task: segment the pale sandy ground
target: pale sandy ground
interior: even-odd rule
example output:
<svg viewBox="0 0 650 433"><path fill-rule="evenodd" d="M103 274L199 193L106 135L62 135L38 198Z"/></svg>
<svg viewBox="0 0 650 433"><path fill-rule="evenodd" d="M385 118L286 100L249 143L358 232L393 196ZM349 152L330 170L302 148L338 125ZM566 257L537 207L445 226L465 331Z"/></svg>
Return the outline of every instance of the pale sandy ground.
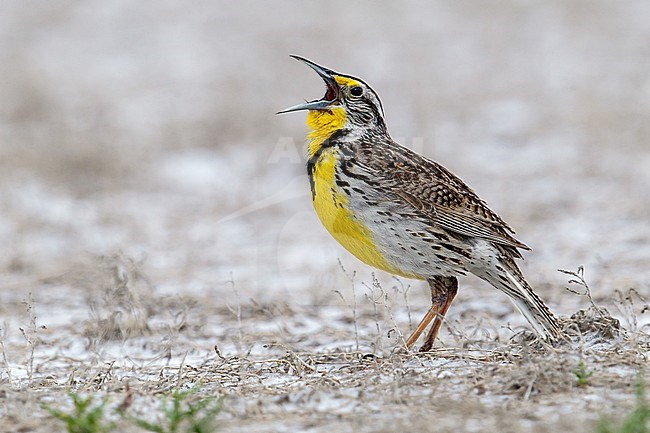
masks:
<svg viewBox="0 0 650 433"><path fill-rule="evenodd" d="M602 416L623 416L634 404L633 383L647 361L650 279L650 2L425 2L400 5L389 2L309 2L270 6L249 2L14 2L0 4L0 321L4 357L0 359L0 427L2 431L63 431L39 406L43 402L66 404L66 391L107 395L114 406L124 399L126 382L134 392L133 412L148 414L171 389L202 383L201 394L226 396L219 420L221 431L569 431L592 432ZM287 56L301 54L334 69L364 77L382 96L392 136L454 170L517 230L519 238L533 247L522 266L531 283L559 315L568 316L591 305L588 299L565 290L570 277L556 271L583 266L596 303L607 308L627 331L611 338L584 327L584 342L553 349L533 349L512 336L525 324L503 295L476 279L465 278L436 353L431 357L391 356L391 351L428 306L424 284L375 274L336 245L318 223L311 208L302 157L304 115L274 116L276 110L322 94L322 85L313 73ZM588 386L578 388L573 370L582 359L593 373ZM141 431L123 424L118 431Z"/></svg>

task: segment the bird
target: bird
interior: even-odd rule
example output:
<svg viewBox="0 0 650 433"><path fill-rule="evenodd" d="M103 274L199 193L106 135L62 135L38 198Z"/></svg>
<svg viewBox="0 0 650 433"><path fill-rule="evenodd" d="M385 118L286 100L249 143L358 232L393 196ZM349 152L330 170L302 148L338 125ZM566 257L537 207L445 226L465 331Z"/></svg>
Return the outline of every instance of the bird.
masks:
<svg viewBox="0 0 650 433"><path fill-rule="evenodd" d="M401 277L427 281L431 292L431 306L417 326L403 343L410 350L433 321L420 349L421 353L431 351L446 314L458 291L458 277L472 273L507 295L541 338L549 342L556 342L562 335L558 320L525 279L516 262L529 247L515 238L513 229L495 212L462 180L442 165L395 142L387 130L383 106L378 94L363 79L333 71L301 56L290 55L314 70L325 82L325 95L320 99L309 101L281 110L277 114L307 111L307 146L306 165L312 202L318 217L325 228L346 250L368 265Z"/></svg>

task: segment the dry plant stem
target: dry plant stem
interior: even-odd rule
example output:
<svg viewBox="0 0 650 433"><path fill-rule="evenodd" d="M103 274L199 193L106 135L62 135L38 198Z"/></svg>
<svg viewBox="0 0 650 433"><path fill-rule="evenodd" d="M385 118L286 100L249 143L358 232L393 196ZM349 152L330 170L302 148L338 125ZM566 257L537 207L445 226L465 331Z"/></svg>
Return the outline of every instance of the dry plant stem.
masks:
<svg viewBox="0 0 650 433"><path fill-rule="evenodd" d="M237 300L237 308L234 312L229 306L228 309L236 315L238 327L238 340L239 350L242 350L243 346L242 322L241 297L236 287L233 274L231 273L229 282L232 286L232 288Z"/></svg>
<svg viewBox="0 0 650 433"><path fill-rule="evenodd" d="M352 306L353 320L354 328L356 351L359 351L359 334L358 330L357 309L356 289L355 286L354 279L356 275L356 271L353 271L352 274L348 274L340 259L338 259L339 266L348 279L349 279L352 291ZM345 302L345 300L339 291L339 294Z"/></svg>
<svg viewBox="0 0 650 433"><path fill-rule="evenodd" d="M23 327L18 328L21 332L29 347L29 351L27 367L28 379L28 383L31 384L33 380L34 364L34 354L36 343L36 337L37 333L36 324L36 316L34 311L32 293L30 291L27 301L25 301L29 318L29 329L26 331Z"/></svg>
<svg viewBox="0 0 650 433"><path fill-rule="evenodd" d="M185 362L187 355L188 352L186 351L183 356L178 368L178 380L176 386L179 390L180 389L182 384L183 370Z"/></svg>
<svg viewBox="0 0 650 433"><path fill-rule="evenodd" d="M389 330L389 337L391 332L395 331L399 340L400 340L402 344L405 344L404 336L401 332L392 312L392 305L391 300L388 293L384 289L381 284L377 279L373 279L373 285L379 289L381 294L382 299L384 299L384 307L388 315L393 326L393 329Z"/></svg>
<svg viewBox="0 0 650 433"><path fill-rule="evenodd" d="M382 339L382 334L379 315L379 311L377 307L379 298L381 300L381 293L378 299L375 294L376 283L375 283L376 279L374 273L372 275L373 285L368 285L364 283L364 286L368 289L370 293L368 296L372 302L373 310L373 315L375 322L377 332L377 336L375 344L375 353L377 353L377 350L383 350Z"/></svg>
<svg viewBox="0 0 650 433"><path fill-rule="evenodd" d="M394 286L393 288L396 293L401 293L403 297L408 317L408 327L410 330L413 326L412 315L408 298L408 294L412 286L410 285L405 286L401 279L397 277L393 276L393 278L399 286Z"/></svg>
<svg viewBox="0 0 650 433"><path fill-rule="evenodd" d="M600 311L595 302L592 296L590 288L585 279L584 274L585 270L583 265L580 265L576 271L569 271L561 269L558 269L558 271L565 274L576 278L568 281L569 284L575 284L583 288L585 292L581 292L577 290L567 287L565 289L570 292L578 295L587 297L591 305L596 311Z"/></svg>
<svg viewBox="0 0 650 433"><path fill-rule="evenodd" d="M405 303L408 316L409 324L409 328L413 327L412 326L412 316L410 307L408 299L408 294L410 290L411 286L407 285L404 289L404 301Z"/></svg>
<svg viewBox="0 0 650 433"><path fill-rule="evenodd" d="M2 352L3 360L5 367L9 384L13 384L13 382L10 364L9 364L8 360L4 343L4 335L6 328L7 330L6 324L5 324L2 331L3 335L0 335L0 349Z"/></svg>
<svg viewBox="0 0 650 433"><path fill-rule="evenodd" d="M359 333L358 329L357 310L357 305L356 290L354 280L355 273L354 272L351 279L352 293L352 305L353 319L355 339L355 350L359 352Z"/></svg>

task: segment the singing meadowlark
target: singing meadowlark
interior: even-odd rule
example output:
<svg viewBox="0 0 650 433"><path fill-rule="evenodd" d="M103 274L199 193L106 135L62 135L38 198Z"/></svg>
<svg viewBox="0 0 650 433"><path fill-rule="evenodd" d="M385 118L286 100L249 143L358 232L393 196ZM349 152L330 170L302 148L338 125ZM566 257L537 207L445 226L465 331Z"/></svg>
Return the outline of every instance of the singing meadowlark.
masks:
<svg viewBox="0 0 650 433"><path fill-rule="evenodd" d="M341 245L363 262L387 272L408 278L426 280L430 286L432 305L405 343L410 348L433 320L432 325L420 350L430 351L443 320L458 290L458 276L472 273L506 294L542 338L554 342L561 334L557 320L527 282L515 262L521 255L519 249L530 250L527 246L513 237L514 231L467 185L443 166L412 151L393 141L386 126L382 104L378 95L366 82L353 76L338 73L299 56L291 56L312 68L326 83L325 97L282 110L277 114L306 110L308 130L307 167L313 204L321 223Z"/></svg>

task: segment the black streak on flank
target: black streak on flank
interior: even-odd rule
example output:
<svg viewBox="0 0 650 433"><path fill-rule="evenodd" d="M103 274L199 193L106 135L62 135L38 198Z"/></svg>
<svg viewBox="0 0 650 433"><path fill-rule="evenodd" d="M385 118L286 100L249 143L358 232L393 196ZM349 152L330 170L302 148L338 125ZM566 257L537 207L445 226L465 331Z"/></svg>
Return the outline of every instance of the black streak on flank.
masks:
<svg viewBox="0 0 650 433"><path fill-rule="evenodd" d="M325 149L336 146L338 144L337 139L346 135L349 131L342 129L340 129L333 134L326 140L322 143L316 152L307 162L307 171L309 179L311 192L312 196L312 200L314 200L316 194L315 189L315 185L313 177L314 172L316 164Z"/></svg>

